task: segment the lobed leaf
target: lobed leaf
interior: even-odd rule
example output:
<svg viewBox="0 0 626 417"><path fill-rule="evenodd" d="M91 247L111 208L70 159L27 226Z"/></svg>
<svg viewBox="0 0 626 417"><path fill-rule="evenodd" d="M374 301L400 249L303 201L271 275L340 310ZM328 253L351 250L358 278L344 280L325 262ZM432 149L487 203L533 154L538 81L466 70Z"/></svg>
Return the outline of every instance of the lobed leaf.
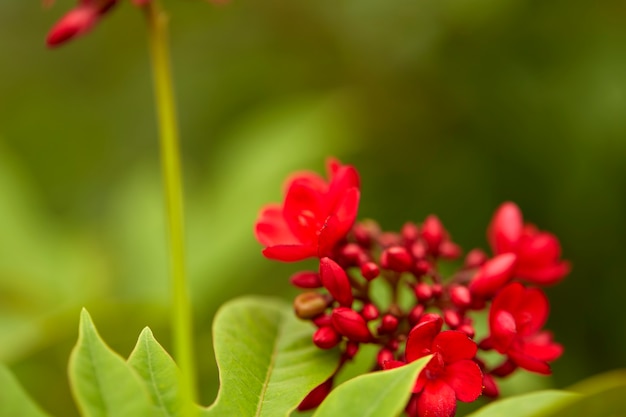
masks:
<svg viewBox="0 0 626 417"><path fill-rule="evenodd" d="M0 417L50 417L47 413L43 412L25 392L5 365L0 364Z"/></svg>
<svg viewBox="0 0 626 417"><path fill-rule="evenodd" d="M179 370L173 359L158 342L154 337L151 330L146 327L141 333L138 339L137 343L128 360L128 364L139 374L150 394L153 402L159 410L159 416L166 417L177 417L182 415L183 396L179 390Z"/></svg>
<svg viewBox="0 0 626 417"><path fill-rule="evenodd" d="M80 320L78 341L71 354L69 365L69 373L71 389L81 414L85 417L153 417L159 414L152 404L149 393L138 374L117 354L108 347L99 335L87 311L83 309Z"/></svg>
<svg viewBox="0 0 626 417"><path fill-rule="evenodd" d="M359 376L344 383L331 392L315 413L313 417L396 417L402 413L410 397L412 389L419 374L431 358L431 356L427 356L404 366L390 370L376 372Z"/></svg>
<svg viewBox="0 0 626 417"><path fill-rule="evenodd" d="M320 350L311 342L312 330L311 325L296 318L288 304L276 299L245 297L225 304L216 314L213 330L216 360L220 371L221 386L215 403L203 412L204 417L236 416L241 417L278 417L287 416L311 390L329 377L336 368L338 361L337 350Z"/></svg>

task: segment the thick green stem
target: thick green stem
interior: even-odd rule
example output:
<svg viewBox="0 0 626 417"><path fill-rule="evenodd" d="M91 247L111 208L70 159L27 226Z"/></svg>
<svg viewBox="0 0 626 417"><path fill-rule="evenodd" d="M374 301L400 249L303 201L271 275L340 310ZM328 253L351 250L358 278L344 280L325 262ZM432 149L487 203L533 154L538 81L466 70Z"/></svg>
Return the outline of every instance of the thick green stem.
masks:
<svg viewBox="0 0 626 417"><path fill-rule="evenodd" d="M186 274L183 199L183 194L178 130L171 73L168 38L168 18L157 1L153 0L144 7L148 25L149 44L151 52L155 94L160 136L160 144L169 240L169 252L171 272L172 308L172 321L174 344L174 355L181 371L180 387L185 398L185 417L193 414L192 403L196 396L196 376L193 353L192 330L192 314Z"/></svg>

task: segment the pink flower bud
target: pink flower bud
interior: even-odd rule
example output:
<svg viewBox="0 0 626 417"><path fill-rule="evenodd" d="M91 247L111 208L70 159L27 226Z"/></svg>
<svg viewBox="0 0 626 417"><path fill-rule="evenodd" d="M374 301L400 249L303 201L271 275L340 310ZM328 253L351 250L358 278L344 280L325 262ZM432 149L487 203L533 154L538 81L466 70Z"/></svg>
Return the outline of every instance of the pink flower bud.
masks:
<svg viewBox="0 0 626 417"><path fill-rule="evenodd" d="M327 257L320 259L320 274L321 280L324 286L335 299L343 306L351 307L353 300L352 291L350 283L345 271L334 261Z"/></svg>
<svg viewBox="0 0 626 417"><path fill-rule="evenodd" d="M370 303L364 305L362 309L361 314L366 321L369 321L374 320L379 317L379 312L376 306Z"/></svg>
<svg viewBox="0 0 626 417"><path fill-rule="evenodd" d="M456 244L451 241L447 240L440 244L439 249L439 253L442 258L452 260L457 259L461 255L462 251L460 247Z"/></svg>
<svg viewBox="0 0 626 417"><path fill-rule="evenodd" d="M464 308L468 307L471 303L471 295L469 289L466 287L458 285L454 285L449 289L450 294L450 298L453 304L459 308Z"/></svg>
<svg viewBox="0 0 626 417"><path fill-rule="evenodd" d="M420 260L425 258L428 252L426 244L423 241L419 240L411 245L411 253L416 259Z"/></svg>
<svg viewBox="0 0 626 417"><path fill-rule="evenodd" d="M89 31L98 21L100 14L98 7L91 4L83 4L71 10L61 18L49 32L46 42L49 47L55 47L77 36L79 36Z"/></svg>
<svg viewBox="0 0 626 417"><path fill-rule="evenodd" d="M419 231L418 226L411 222L408 222L403 225L401 232L401 235L404 241L404 245L410 245L417 241L419 235Z"/></svg>
<svg viewBox="0 0 626 417"><path fill-rule="evenodd" d="M412 308L410 312L409 311L408 319L411 326L415 325L419 322L421 317L424 312L424 306L420 304Z"/></svg>
<svg viewBox="0 0 626 417"><path fill-rule="evenodd" d="M439 247L445 236L445 230L443 226L438 217L434 215L431 215L426 218L422 227L422 237L427 244L431 254L435 255L439 254Z"/></svg>
<svg viewBox="0 0 626 417"><path fill-rule="evenodd" d="M478 297L487 298L492 296L508 282L512 277L517 259L516 255L512 253L507 253L497 256L483 264L483 266L477 271L469 285L470 292Z"/></svg>
<svg viewBox="0 0 626 417"><path fill-rule="evenodd" d="M395 332L398 326L398 318L390 314L385 314L382 318L381 323L378 329L378 333L382 335L383 334L389 334Z"/></svg>
<svg viewBox="0 0 626 417"><path fill-rule="evenodd" d="M358 353L359 348L359 344L356 342L349 341L346 343L345 354L346 358L351 359Z"/></svg>
<svg viewBox="0 0 626 417"><path fill-rule="evenodd" d="M371 340L371 334L363 317L355 311L346 307L339 307L334 310L332 314L332 322L333 326L338 332L352 341L357 342L367 342Z"/></svg>
<svg viewBox="0 0 626 417"><path fill-rule="evenodd" d="M291 284L299 288L308 289L312 289L319 288L323 287L321 279L318 273L311 271L301 271L291 275L290 280Z"/></svg>
<svg viewBox="0 0 626 417"><path fill-rule="evenodd" d="M488 228L488 239L492 248L496 254L508 252L515 252L518 243L522 234L523 224L523 219L521 211L515 203L509 202L504 202L497 210Z"/></svg>
<svg viewBox="0 0 626 417"><path fill-rule="evenodd" d="M486 262L488 258L486 254L483 250L477 248L470 251L466 256L464 264L464 267L469 269L476 268L480 267Z"/></svg>
<svg viewBox="0 0 626 417"><path fill-rule="evenodd" d="M330 349L336 346L341 340L341 337L332 327L328 326L319 328L313 335L313 341L315 345L322 349Z"/></svg>
<svg viewBox="0 0 626 417"><path fill-rule="evenodd" d="M468 337L473 339L475 335L475 329L469 324L463 324L456 329L466 334Z"/></svg>
<svg viewBox="0 0 626 417"><path fill-rule="evenodd" d="M361 265L361 273L366 280L370 281L374 279L379 276L380 272L380 270L377 264L373 262L366 262Z"/></svg>
<svg viewBox="0 0 626 417"><path fill-rule="evenodd" d="M333 381L332 377L312 390L301 402L297 407L298 411L302 411L309 410L315 408L320 405L323 401L328 395L332 389Z"/></svg>
<svg viewBox="0 0 626 417"><path fill-rule="evenodd" d="M384 250L381 255L381 264L383 268L392 270L398 272L405 272L410 270L413 262L410 254L404 247L400 246L393 246Z"/></svg>
<svg viewBox="0 0 626 417"><path fill-rule="evenodd" d="M419 302L425 302L431 299L433 294L432 295L432 290L431 286L425 283L419 283L415 285L414 290L415 295Z"/></svg>

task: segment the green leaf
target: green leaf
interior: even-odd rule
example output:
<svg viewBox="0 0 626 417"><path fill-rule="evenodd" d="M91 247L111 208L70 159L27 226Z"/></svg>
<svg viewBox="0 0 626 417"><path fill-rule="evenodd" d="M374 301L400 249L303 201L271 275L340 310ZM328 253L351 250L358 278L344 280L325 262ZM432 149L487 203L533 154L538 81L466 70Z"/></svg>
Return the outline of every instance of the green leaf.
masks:
<svg viewBox="0 0 626 417"><path fill-rule="evenodd" d="M313 417L334 417L338 416L347 417L395 417L400 415L405 408L418 375L432 357L427 356L416 361L395 369L362 375L344 383L332 391L316 412Z"/></svg>
<svg viewBox="0 0 626 417"><path fill-rule="evenodd" d="M159 416L158 412L150 400L150 395L137 374L123 359L106 345L99 335L87 311L83 309L80 320L78 341L71 354L69 366L69 374L72 392L83 417L150 417Z"/></svg>
<svg viewBox="0 0 626 417"><path fill-rule="evenodd" d="M276 299L245 297L225 304L216 315L213 330L216 358L220 372L221 387L215 403L203 413L207 417L222 417L226 416L249 417L253 416L278 417L287 416L311 390L329 377L336 368L338 361L337 350L320 350L311 341L313 329L310 324L299 320L294 315L290 305Z"/></svg>
<svg viewBox="0 0 626 417"><path fill-rule="evenodd" d="M180 416L183 398L179 390L179 370L173 359L155 339L150 329L146 327L140 335L136 345L128 360L128 362L137 372L148 388L154 404L156 404L161 416L168 417Z"/></svg>
<svg viewBox="0 0 626 417"><path fill-rule="evenodd" d="M50 417L47 413L43 412L24 391L18 382L5 365L0 364L0 417Z"/></svg>
<svg viewBox="0 0 626 417"><path fill-rule="evenodd" d="M569 392L554 390L545 390L512 397L496 401L467 416L468 417L500 417L504 416L511 417L534 417L552 415L546 413L572 401L577 399L581 395Z"/></svg>

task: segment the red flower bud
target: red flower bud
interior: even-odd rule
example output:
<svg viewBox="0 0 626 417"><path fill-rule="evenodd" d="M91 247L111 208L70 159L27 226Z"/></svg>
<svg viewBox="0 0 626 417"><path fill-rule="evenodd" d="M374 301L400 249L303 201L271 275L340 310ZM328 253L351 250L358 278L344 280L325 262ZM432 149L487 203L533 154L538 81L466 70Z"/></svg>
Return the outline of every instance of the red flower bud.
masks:
<svg viewBox="0 0 626 417"><path fill-rule="evenodd" d="M489 374L485 373L483 376L483 395L492 398L497 398L499 395L499 390L497 385L493 377Z"/></svg>
<svg viewBox="0 0 626 417"><path fill-rule="evenodd" d="M332 321L331 319L331 315L329 314L321 314L312 319L313 323L318 327L332 326L331 325Z"/></svg>
<svg viewBox="0 0 626 417"><path fill-rule="evenodd" d="M445 230L443 226L438 217L434 215L429 215L426 219L422 227L422 237L427 244L431 254L435 255L439 254L439 247L445 236Z"/></svg>
<svg viewBox="0 0 626 417"><path fill-rule="evenodd" d="M462 251L460 247L456 244L451 241L447 240L440 244L439 249L439 253L441 257L447 259L452 260L456 259L461 255Z"/></svg>
<svg viewBox="0 0 626 417"><path fill-rule="evenodd" d="M411 222L408 222L403 225L401 232L401 235L404 241L405 245L410 245L417 241L419 235L419 231L418 226Z"/></svg>
<svg viewBox="0 0 626 417"><path fill-rule="evenodd" d="M299 288L308 289L312 289L319 288L323 287L321 279L318 273L311 271L301 271L291 275L290 280L291 284Z"/></svg>
<svg viewBox="0 0 626 417"><path fill-rule="evenodd" d="M379 317L379 312L376 306L370 303L364 305L362 309L361 314L366 321L369 321L374 320Z"/></svg>
<svg viewBox="0 0 626 417"><path fill-rule="evenodd" d="M301 402L297 407L298 411L302 411L309 410L315 408L320 405L323 401L328 395L332 389L333 381L332 377L312 390Z"/></svg>
<svg viewBox="0 0 626 417"><path fill-rule="evenodd" d="M424 306L420 304L412 308L412 309L409 313L408 318L410 325L413 326L417 324L420 320L421 317L424 312Z"/></svg>
<svg viewBox="0 0 626 417"><path fill-rule="evenodd" d="M381 264L383 268L392 270L398 272L405 272L410 270L412 266L413 262L412 258L408 251L404 247L400 246L393 246L384 250L381 255Z"/></svg>
<svg viewBox="0 0 626 417"><path fill-rule="evenodd" d="M488 261L477 271L469 285L470 291L476 296L484 298L488 298L492 296L507 283L512 277L517 259L516 255L512 253L507 253L499 255Z"/></svg>
<svg viewBox="0 0 626 417"><path fill-rule="evenodd" d="M458 312L448 309L444 311L444 320L447 325L452 329L456 329L461 323L461 318Z"/></svg>
<svg viewBox="0 0 626 417"><path fill-rule="evenodd" d="M456 329L466 334L468 337L473 339L475 335L475 329L469 324L463 324Z"/></svg>
<svg viewBox="0 0 626 417"><path fill-rule="evenodd" d="M432 295L432 290L431 286L425 283L419 283L415 285L414 290L415 295L419 302L425 302L431 299L433 294Z"/></svg>
<svg viewBox="0 0 626 417"><path fill-rule="evenodd" d="M377 264L373 262L366 262L361 265L361 273L366 280L370 281L374 279L379 276L380 272L380 270Z"/></svg>
<svg viewBox="0 0 626 417"><path fill-rule="evenodd" d="M314 344L322 349L330 349L336 346L341 340L341 337L332 327L328 326L319 328L313 335L313 340Z"/></svg>
<svg viewBox="0 0 626 417"><path fill-rule="evenodd" d="M398 318L390 314L385 314L382 318L380 326L378 328L378 333L382 335L383 334L388 334L392 333L397 329L398 325Z"/></svg>
<svg viewBox="0 0 626 417"><path fill-rule="evenodd" d="M320 274L321 280L324 286L335 299L343 306L351 307L353 300L352 291L350 283L346 273L336 262L327 257L320 259Z"/></svg>
<svg viewBox="0 0 626 417"><path fill-rule="evenodd" d="M422 240L416 242L411 245L411 253L417 260L424 259L426 256L428 251L426 245Z"/></svg>
<svg viewBox="0 0 626 417"><path fill-rule="evenodd" d="M432 294L433 298L440 298L443 293L443 287L441 284L437 283L436 283L431 286Z"/></svg>
<svg viewBox="0 0 626 417"><path fill-rule="evenodd" d="M349 341L346 344L345 350L345 354L346 358L351 359L358 353L359 348L359 344L355 342Z"/></svg>
<svg viewBox="0 0 626 417"><path fill-rule="evenodd" d="M477 268L481 266L486 262L488 258L486 254L483 250L477 248L470 251L466 256L464 264L465 268L471 269L473 268Z"/></svg>
<svg viewBox="0 0 626 417"><path fill-rule="evenodd" d="M393 352L388 349L384 348L378 352L377 357L377 362L380 368L384 368L384 364L395 359L394 358Z"/></svg>
<svg viewBox="0 0 626 417"><path fill-rule="evenodd" d="M367 342L371 340L371 334L363 317L355 311L346 307L339 307L334 310L332 314L332 322L333 326L338 332L352 341L357 342Z"/></svg>
<svg viewBox="0 0 626 417"><path fill-rule="evenodd" d="M471 303L471 295L469 289L466 287L458 285L450 287L450 299L454 305L460 308L464 308L468 307Z"/></svg>
<svg viewBox="0 0 626 417"><path fill-rule="evenodd" d="M421 276L427 274L431 269L431 265L428 261L424 260L418 260L415 264L415 273L417 276Z"/></svg>
<svg viewBox="0 0 626 417"><path fill-rule="evenodd" d="M95 25L99 18L100 14L98 7L91 4L83 4L71 10L61 18L49 32L46 42L49 47L55 47L69 40L74 37L81 35L89 31Z"/></svg>

